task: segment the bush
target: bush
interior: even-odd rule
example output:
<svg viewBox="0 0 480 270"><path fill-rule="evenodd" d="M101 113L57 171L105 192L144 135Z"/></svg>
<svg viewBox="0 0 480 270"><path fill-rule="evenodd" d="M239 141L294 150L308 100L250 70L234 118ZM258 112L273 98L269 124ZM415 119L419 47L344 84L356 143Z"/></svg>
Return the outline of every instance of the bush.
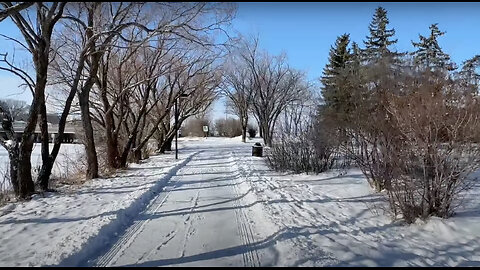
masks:
<svg viewBox="0 0 480 270"><path fill-rule="evenodd" d="M446 218L454 214L454 204L459 193L469 187L471 183L468 178L469 174L480 167L480 146L476 143L479 137L480 123L480 116L478 102L449 87L452 85L440 83L429 84L421 91L416 91L404 96L392 97L389 109L392 113L395 127L401 135L395 142L395 146L392 150L396 148L402 150L389 153L393 178L388 189L392 207L395 212L400 211L408 222L413 222L417 217L424 218L435 216ZM433 89L443 89L439 93Z"/></svg>
<svg viewBox="0 0 480 270"><path fill-rule="evenodd" d="M217 119L215 123L215 130L217 131L218 135L218 136L225 137L234 137L241 136L242 134L242 129L240 121L237 119L230 118L226 120L224 119Z"/></svg>
<svg viewBox="0 0 480 270"><path fill-rule="evenodd" d="M454 81L423 74L410 84L404 82L402 92L385 92L376 95L377 109L367 114L358 112L356 114L363 118L358 121L355 130L351 132L352 143L349 148L354 155L359 166L371 184L378 191L385 190L394 215L401 214L406 222L411 223L418 218L426 219L431 216L446 218L452 215L460 192L468 188L471 182L467 176L480 167L480 147L479 142L480 120L479 105L476 99L462 91Z"/></svg>
<svg viewBox="0 0 480 270"><path fill-rule="evenodd" d="M270 166L277 171L285 171L290 170L296 173L308 172L319 173L324 172L332 168L335 164L337 153L336 148L323 129L315 128L299 136L282 136L279 142L274 143L267 155L267 159Z"/></svg>
<svg viewBox="0 0 480 270"><path fill-rule="evenodd" d="M196 136L201 137L205 136L205 132L203 130L203 126L207 126L211 127L210 122L207 118L196 118L196 117L187 120L184 127L181 128L181 132L182 136Z"/></svg>

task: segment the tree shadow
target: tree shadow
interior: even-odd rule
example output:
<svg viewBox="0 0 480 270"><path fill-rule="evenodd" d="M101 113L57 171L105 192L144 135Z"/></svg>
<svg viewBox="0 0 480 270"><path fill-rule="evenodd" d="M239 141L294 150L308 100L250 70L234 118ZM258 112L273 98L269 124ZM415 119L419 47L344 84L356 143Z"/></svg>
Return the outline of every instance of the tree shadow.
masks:
<svg viewBox="0 0 480 270"><path fill-rule="evenodd" d="M74 217L66 218L32 218L20 220L18 219L8 219L5 221L0 222L0 224L22 224L26 223L39 224L60 223L65 223L79 221L87 220L105 216L113 215L117 214L118 211L108 211L110 212L105 212L100 214L89 216Z"/></svg>
<svg viewBox="0 0 480 270"><path fill-rule="evenodd" d="M176 189L171 190L171 192L175 192L189 190L199 190L215 188L227 187L232 186L236 186L240 184L245 182L246 181L241 181L241 182L230 184L222 184L210 186L193 187L189 188L178 188L180 189L174 188Z"/></svg>
<svg viewBox="0 0 480 270"><path fill-rule="evenodd" d="M316 234L321 234L336 233L332 230L327 228L320 228L316 226L306 226L302 227L291 227L282 229L263 239L248 245L240 245L206 252L188 256L150 261L142 263L129 265L122 265L125 267L148 267L174 265L216 259L244 254L251 250L260 250L272 247L279 241L283 241L302 236L308 237L308 236ZM273 261L268 264L270 265L276 265L278 262L278 256L275 256Z"/></svg>

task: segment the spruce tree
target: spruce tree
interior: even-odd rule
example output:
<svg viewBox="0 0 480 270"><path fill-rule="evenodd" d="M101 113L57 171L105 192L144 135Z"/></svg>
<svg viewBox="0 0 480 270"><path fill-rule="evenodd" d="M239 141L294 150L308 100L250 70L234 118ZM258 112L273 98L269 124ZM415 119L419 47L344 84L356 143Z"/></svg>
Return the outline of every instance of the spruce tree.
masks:
<svg viewBox="0 0 480 270"><path fill-rule="evenodd" d="M476 93L480 92L479 91L480 83L480 55L475 55L475 56L465 61L464 60L463 66L459 74L464 81L471 86L473 91Z"/></svg>
<svg viewBox="0 0 480 270"><path fill-rule="evenodd" d="M356 74L357 74L361 67L362 51L356 42L352 42L351 53L349 57L348 67L351 73Z"/></svg>
<svg viewBox="0 0 480 270"><path fill-rule="evenodd" d="M364 42L365 46L365 50L363 52L364 59L367 61L376 61L382 58L388 57L392 57L394 58L401 55L400 53L394 52L389 49L389 46L396 43L398 39L393 39L395 32L394 28L388 30L387 27L389 21L387 17L387 12L383 7L378 7L375 11L372 21L369 26L370 36L365 37L368 39Z"/></svg>
<svg viewBox="0 0 480 270"><path fill-rule="evenodd" d="M331 46L328 62L323 71L323 75L321 81L323 85L322 90L322 95L327 106L329 106L338 103L338 88L336 85L337 78L340 72L344 70L349 60L350 54L348 47L349 41L349 34L344 34L336 38L337 39L334 46Z"/></svg>
<svg viewBox="0 0 480 270"><path fill-rule="evenodd" d="M418 48L413 54L415 63L420 65L428 69L444 69L451 68L450 57L449 55L443 52L438 43L437 38L445 34L445 32L439 31L437 22L429 27L430 31L430 36L426 37L419 34L419 42L412 42L413 46Z"/></svg>

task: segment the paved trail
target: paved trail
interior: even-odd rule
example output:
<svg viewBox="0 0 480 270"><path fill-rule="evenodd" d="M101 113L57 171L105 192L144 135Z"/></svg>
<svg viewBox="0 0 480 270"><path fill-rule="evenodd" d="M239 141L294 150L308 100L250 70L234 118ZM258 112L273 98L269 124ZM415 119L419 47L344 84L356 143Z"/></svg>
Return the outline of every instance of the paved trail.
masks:
<svg viewBox="0 0 480 270"><path fill-rule="evenodd" d="M242 198L247 194L240 193L237 187L242 178L236 166L232 151L213 147L209 149L201 150L172 177L167 185L142 213L135 217L133 225L129 227L107 251L91 261L93 265L104 266L162 266L166 265L185 266L260 266L261 262L258 249L251 247L255 240L253 225L246 213Z"/></svg>

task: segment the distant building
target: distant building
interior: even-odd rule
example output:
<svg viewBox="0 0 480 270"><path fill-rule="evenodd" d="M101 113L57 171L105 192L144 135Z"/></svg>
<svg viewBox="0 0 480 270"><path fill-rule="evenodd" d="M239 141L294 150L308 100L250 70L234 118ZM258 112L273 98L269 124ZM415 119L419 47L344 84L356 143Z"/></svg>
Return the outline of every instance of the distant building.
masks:
<svg viewBox="0 0 480 270"><path fill-rule="evenodd" d="M82 127L73 123L68 123L66 124L62 143L77 143L79 136L77 136ZM21 137L26 126L26 122L22 121L15 121L13 124L13 128L15 133L17 137ZM48 123L48 129L50 137L50 142L53 142L58 134L58 124ZM40 129L37 124L35 132L35 142L41 142ZM0 136L6 139L6 134L0 124Z"/></svg>

